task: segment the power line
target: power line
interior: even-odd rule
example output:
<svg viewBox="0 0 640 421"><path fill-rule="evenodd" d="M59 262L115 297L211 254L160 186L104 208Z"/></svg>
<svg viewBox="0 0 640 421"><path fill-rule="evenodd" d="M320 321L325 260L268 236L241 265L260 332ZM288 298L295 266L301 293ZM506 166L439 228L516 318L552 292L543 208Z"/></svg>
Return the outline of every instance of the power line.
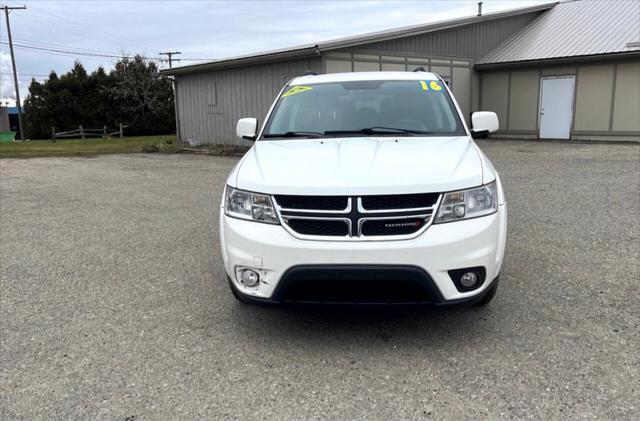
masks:
<svg viewBox="0 0 640 421"><path fill-rule="evenodd" d="M24 77L28 76L33 77L47 77L50 75L46 74L39 74L25 73L21 73L17 76L20 77ZM0 75L10 75L13 73L4 72L0 72Z"/></svg>
<svg viewBox="0 0 640 421"><path fill-rule="evenodd" d="M35 80L38 82L43 82L47 79L43 77L38 78L30 77L24 77L18 76L18 81L21 82L32 82L30 81ZM0 80L2 80L1 77Z"/></svg>
<svg viewBox="0 0 640 421"><path fill-rule="evenodd" d="M91 53L79 51L66 50L53 48L41 47L19 43L14 43L15 46L20 48L37 50L41 51L54 53L76 55L92 57L98 57L120 59L126 58L131 60L137 56L133 56L124 54L96 53ZM147 57L139 56L142 60L159 61L165 60L158 57ZM0 44L8 45L9 43L0 40Z"/></svg>
<svg viewBox="0 0 640 421"><path fill-rule="evenodd" d="M55 47L56 44L50 43L45 43L23 40L22 41L14 44L15 47L21 48L38 50L52 53L56 53L68 55L79 55L91 57L98 57L118 59L127 58L132 59L137 55L119 54L97 50L93 50L77 47L80 50L84 50L86 51L69 50ZM171 68L173 62L180 61L215 61L215 58L187 58L175 59L171 57L167 59L159 57L147 57L139 55L143 60L154 61L171 61L170 66ZM181 54L181 52L171 52L162 52L158 55ZM8 45L8 43L0 38L0 44Z"/></svg>
<svg viewBox="0 0 640 421"><path fill-rule="evenodd" d="M13 41L26 45L58 49L66 49L71 48L74 50L91 53L107 54L111 54L113 53L100 50L94 49L75 46L76 45L71 46L67 43L58 43L38 41L34 41L21 38L15 38L14 36ZM3 39L0 35L0 41L6 41L6 39Z"/></svg>
<svg viewBox="0 0 640 421"><path fill-rule="evenodd" d="M98 61L97 59L103 59L112 62L123 59L133 59L135 55L120 53L112 53L89 48L77 47L69 49L66 44L58 44L50 42L34 41L22 39L16 39L17 43L14 44L17 48L34 50L49 54L67 56L83 56L85 60ZM80 29L67 20L68 17L62 17L49 11L35 7L36 11L49 16L54 20L47 17L35 15L32 12L27 15L17 15L21 18L31 19L47 25L54 25L59 28L74 32L86 37L87 33L85 25ZM207 58L188 58L174 59L172 54L180 54L180 52L169 51L158 54L168 56L168 59L157 57L146 57L141 54L137 55L146 61L167 62L171 68L174 61L214 61L217 59ZM126 39L92 27L88 32L97 34L104 39L116 40L120 41ZM140 45L140 41L136 39L135 44ZM0 40L0 44L8 44Z"/></svg>
<svg viewBox="0 0 640 421"><path fill-rule="evenodd" d="M52 44L36 42L24 40L18 40L14 38L14 40L19 42L13 44L18 48L25 49L34 49L35 47L39 48L53 50L58 49L62 49L65 47L56 47ZM91 51L87 51L63 50L68 52L62 52L60 53L52 51L43 51L44 53L56 55L63 55L63 56L84 54L87 53L96 54L113 55L112 53L102 52L95 50ZM0 44L7 44L6 40L0 37ZM119 55L118 58L122 58ZM108 61L112 61L111 59Z"/></svg>
<svg viewBox="0 0 640 421"><path fill-rule="evenodd" d="M133 44L138 46L142 44L139 40L133 40L125 39L103 31L101 31L94 27L88 27L85 22L69 22L68 17L61 17L55 16L49 12L38 8L35 5L31 8L42 13L51 15L52 19L32 13L20 17L24 19L31 20L30 25L33 25L33 21L36 21L49 27L53 26L67 32L74 33L81 36L85 39L89 36L92 38L99 38L120 44Z"/></svg>
<svg viewBox="0 0 640 421"><path fill-rule="evenodd" d="M82 62L89 61L101 64L113 64L123 58L121 56L117 59L113 58L108 58L86 57L82 57ZM37 52L39 51L32 51L35 53L40 53L58 56L68 58L78 58L78 55L76 54L59 53L43 51ZM19 49L25 49L22 47L16 47Z"/></svg>

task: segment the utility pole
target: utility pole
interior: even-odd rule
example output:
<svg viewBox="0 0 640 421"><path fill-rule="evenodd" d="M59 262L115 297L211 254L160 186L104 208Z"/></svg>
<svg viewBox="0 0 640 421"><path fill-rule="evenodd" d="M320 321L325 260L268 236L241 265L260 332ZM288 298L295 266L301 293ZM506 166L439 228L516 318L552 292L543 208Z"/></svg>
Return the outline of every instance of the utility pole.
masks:
<svg viewBox="0 0 640 421"><path fill-rule="evenodd" d="M25 133L23 128L22 115L22 109L20 99L18 81L16 68L16 64L12 41L12 37L10 27L9 13L13 10L27 10L26 6L16 7L10 7L5 5L0 8L4 10L6 19L8 38L13 69L14 82L16 98L16 104L18 111L18 117L20 133L21 140L24 141L25 139Z"/></svg>
<svg viewBox="0 0 640 421"><path fill-rule="evenodd" d="M178 112L178 103L177 86L175 78L171 78L174 95L174 110L176 122L176 140L179 141L180 139L180 122ZM172 68L173 61L180 61L180 59L172 59L172 56L182 54L178 51L167 51L165 52L161 52L157 54L162 55L167 55L168 57L169 68Z"/></svg>
<svg viewBox="0 0 640 421"><path fill-rule="evenodd" d="M172 68L172 65L173 61L180 61L180 59L172 59L172 56L181 54L181 52L177 51L169 51L165 52L161 52L157 54L161 55L165 55L169 57L168 58L169 68Z"/></svg>

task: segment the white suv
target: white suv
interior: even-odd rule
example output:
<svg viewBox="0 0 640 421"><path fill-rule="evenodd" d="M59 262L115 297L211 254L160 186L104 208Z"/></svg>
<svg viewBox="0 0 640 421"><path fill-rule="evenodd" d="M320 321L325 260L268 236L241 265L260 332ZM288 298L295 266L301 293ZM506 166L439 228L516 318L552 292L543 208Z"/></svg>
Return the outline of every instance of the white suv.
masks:
<svg viewBox="0 0 640 421"><path fill-rule="evenodd" d="M309 75L293 79L281 91L259 131L255 117L238 120L237 135L256 142L228 176L220 211L220 244L231 291L240 301L254 303L312 302L321 303L424 304L487 304L495 295L504 254L507 224L507 206L498 173L471 138L498 130L496 113L478 112L472 114L473 130L469 129L446 83L434 73L420 72L379 72Z"/></svg>

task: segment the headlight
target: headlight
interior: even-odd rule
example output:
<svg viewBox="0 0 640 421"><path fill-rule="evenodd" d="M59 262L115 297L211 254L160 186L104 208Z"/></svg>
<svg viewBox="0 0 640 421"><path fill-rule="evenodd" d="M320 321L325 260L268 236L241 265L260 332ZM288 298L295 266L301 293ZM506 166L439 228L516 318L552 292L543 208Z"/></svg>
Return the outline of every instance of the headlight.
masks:
<svg viewBox="0 0 640 421"><path fill-rule="evenodd" d="M269 195L248 192L232 188L227 185L225 200L225 214L232 217L266 223L275 224L279 224L278 218Z"/></svg>
<svg viewBox="0 0 640 421"><path fill-rule="evenodd" d="M472 218L491 214L497 212L497 194L496 181L484 186L472 189L446 193L443 198L436 217L434 223L448 222Z"/></svg>

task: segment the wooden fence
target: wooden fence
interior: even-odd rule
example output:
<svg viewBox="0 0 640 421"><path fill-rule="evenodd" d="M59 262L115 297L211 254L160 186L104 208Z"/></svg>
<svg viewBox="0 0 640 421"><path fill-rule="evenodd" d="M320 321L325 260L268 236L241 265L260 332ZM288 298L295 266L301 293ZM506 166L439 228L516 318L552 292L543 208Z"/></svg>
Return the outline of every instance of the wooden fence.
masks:
<svg viewBox="0 0 640 421"><path fill-rule="evenodd" d="M66 131L56 132L54 127L52 127L52 141L55 142L59 138L66 138L79 137L84 140L87 137L100 137L106 139L116 135L121 139L123 138L123 131L127 126L120 123L119 126L119 130L114 132L107 132L107 126L105 126L101 129L90 129L84 128L81 124L78 129Z"/></svg>

